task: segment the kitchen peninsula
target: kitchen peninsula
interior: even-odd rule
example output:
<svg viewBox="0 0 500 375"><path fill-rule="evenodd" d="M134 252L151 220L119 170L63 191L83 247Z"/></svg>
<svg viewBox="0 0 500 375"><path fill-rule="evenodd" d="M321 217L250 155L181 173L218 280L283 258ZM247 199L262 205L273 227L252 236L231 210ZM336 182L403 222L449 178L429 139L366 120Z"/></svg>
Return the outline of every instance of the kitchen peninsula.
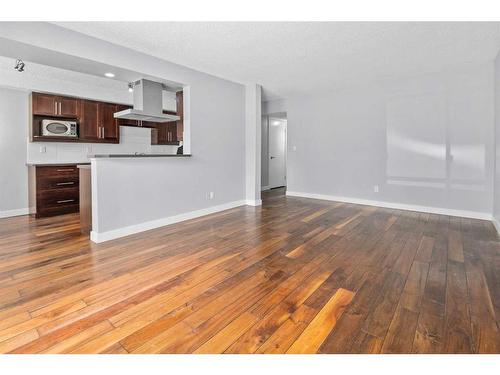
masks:
<svg viewBox="0 0 500 375"><path fill-rule="evenodd" d="M206 161L201 157L194 158L191 154L127 154L98 154L91 157L92 230L90 235L93 242L101 242L170 224L198 216L208 210L215 212L221 209L214 200L218 198L205 192L198 182L205 176L191 174L187 163L203 165ZM231 208L245 203L237 200L228 204L224 204L224 208ZM223 191L225 180L220 180L220 186L213 186L212 191ZM205 207L202 211L198 207Z"/></svg>

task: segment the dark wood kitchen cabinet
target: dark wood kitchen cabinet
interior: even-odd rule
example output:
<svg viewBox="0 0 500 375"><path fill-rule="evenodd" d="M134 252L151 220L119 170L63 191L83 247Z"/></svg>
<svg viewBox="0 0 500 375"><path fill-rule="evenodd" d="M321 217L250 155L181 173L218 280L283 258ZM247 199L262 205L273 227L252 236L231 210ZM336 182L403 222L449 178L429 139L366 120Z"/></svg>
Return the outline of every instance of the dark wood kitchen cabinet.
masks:
<svg viewBox="0 0 500 375"><path fill-rule="evenodd" d="M183 94L182 90L176 93L176 112L170 111L164 111L164 113L174 114L180 117L179 121L160 124L153 124L152 129L152 145L178 145L183 139Z"/></svg>
<svg viewBox="0 0 500 375"><path fill-rule="evenodd" d="M71 213L79 211L79 175L77 165L55 165L53 166L30 166L28 175L29 187L29 199L30 213L37 218Z"/></svg>
<svg viewBox="0 0 500 375"><path fill-rule="evenodd" d="M114 104L81 99L81 102L79 130L79 139L86 142L109 143L119 143L119 131L117 119L114 118L114 114L117 110L118 106Z"/></svg>
<svg viewBox="0 0 500 375"><path fill-rule="evenodd" d="M32 111L34 115L70 118L77 118L79 114L79 99L75 98L41 93L32 93Z"/></svg>
<svg viewBox="0 0 500 375"><path fill-rule="evenodd" d="M79 125L79 136L80 140L86 141L95 142L99 141L99 134L100 132L98 124L98 109L99 103L95 101L85 100L81 100L80 118Z"/></svg>
<svg viewBox="0 0 500 375"><path fill-rule="evenodd" d="M79 104L80 100L75 98L68 97L64 97L60 96L56 100L58 103L59 115L65 117L77 118L79 114Z"/></svg>
<svg viewBox="0 0 500 375"><path fill-rule="evenodd" d="M43 115L56 116L57 112L56 96L52 95L36 93L33 93L32 98L32 107L34 115Z"/></svg>
<svg viewBox="0 0 500 375"><path fill-rule="evenodd" d="M101 141L105 143L119 143L119 128L117 119L114 118L114 114L117 110L118 106L116 104L106 103L100 102L98 107L99 123L101 129Z"/></svg>
<svg viewBox="0 0 500 375"><path fill-rule="evenodd" d="M158 123L126 119L114 119L114 113L133 107L127 105L110 103L45 93L32 92L32 118L30 135L32 141L108 143L119 143L119 126L130 126L151 128L151 143L155 145L178 145L183 139L183 91L176 92L176 103L177 111L165 111L163 112L180 116L179 121L164 123ZM42 137L41 132L41 120L52 117L78 121L78 138L66 138Z"/></svg>
<svg viewBox="0 0 500 375"><path fill-rule="evenodd" d="M152 145L178 145L179 143L177 139L177 127L176 122L169 122L165 123L154 123L150 126L152 129L151 137L151 141ZM171 113L175 114L174 112L170 112L164 111L166 113Z"/></svg>

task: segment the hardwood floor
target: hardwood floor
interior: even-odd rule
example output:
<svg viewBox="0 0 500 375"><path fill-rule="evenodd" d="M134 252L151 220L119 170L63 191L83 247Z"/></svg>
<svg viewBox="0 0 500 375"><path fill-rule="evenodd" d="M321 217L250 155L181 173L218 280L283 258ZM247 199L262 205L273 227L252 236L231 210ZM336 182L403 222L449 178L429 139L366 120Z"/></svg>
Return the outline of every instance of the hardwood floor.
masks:
<svg viewBox="0 0 500 375"><path fill-rule="evenodd" d="M500 243L491 222L429 214L282 196L278 190L265 194L263 208L242 207L102 244L94 244L79 233L78 216L72 215L36 220L26 216L0 220L0 352L11 353L500 353Z"/></svg>

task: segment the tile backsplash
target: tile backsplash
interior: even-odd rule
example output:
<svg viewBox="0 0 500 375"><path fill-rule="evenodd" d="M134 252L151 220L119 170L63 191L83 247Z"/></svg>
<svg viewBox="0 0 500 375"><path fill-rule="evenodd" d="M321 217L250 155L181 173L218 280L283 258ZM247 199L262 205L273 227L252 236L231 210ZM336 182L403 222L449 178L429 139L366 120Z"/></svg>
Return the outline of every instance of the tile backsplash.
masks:
<svg viewBox="0 0 500 375"><path fill-rule="evenodd" d="M80 163L89 161L88 155L97 154L126 154L138 152L139 153L170 153L175 154L177 150L177 146L160 145L151 145L151 129L135 127L122 127L120 129L120 144L77 143L32 142L28 142L27 153L27 159L28 163Z"/></svg>

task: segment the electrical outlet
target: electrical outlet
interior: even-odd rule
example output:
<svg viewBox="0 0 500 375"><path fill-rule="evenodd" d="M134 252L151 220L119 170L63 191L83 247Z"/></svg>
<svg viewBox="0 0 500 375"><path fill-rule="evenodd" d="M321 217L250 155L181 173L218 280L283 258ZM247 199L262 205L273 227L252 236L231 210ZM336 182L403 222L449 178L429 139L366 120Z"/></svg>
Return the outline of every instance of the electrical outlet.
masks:
<svg viewBox="0 0 500 375"><path fill-rule="evenodd" d="M40 153L46 153L46 146L40 146Z"/></svg>
<svg viewBox="0 0 500 375"><path fill-rule="evenodd" d="M373 187L373 191L376 193L380 192L379 191L379 185L374 185Z"/></svg>

